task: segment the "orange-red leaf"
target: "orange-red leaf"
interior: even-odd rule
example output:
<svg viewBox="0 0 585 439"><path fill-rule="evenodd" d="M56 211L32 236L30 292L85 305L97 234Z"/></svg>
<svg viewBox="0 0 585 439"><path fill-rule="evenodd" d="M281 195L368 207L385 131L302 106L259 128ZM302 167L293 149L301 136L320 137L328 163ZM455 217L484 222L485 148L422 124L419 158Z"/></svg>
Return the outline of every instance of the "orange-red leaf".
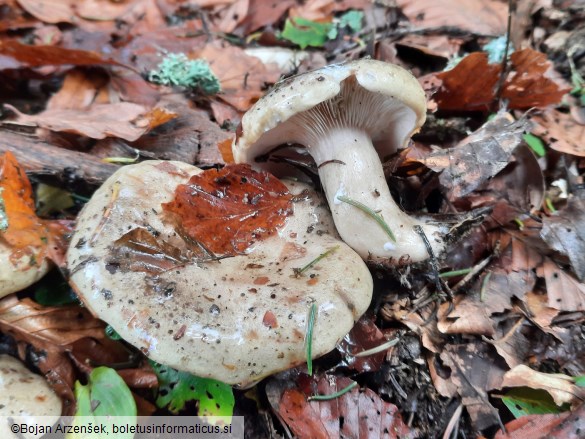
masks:
<svg viewBox="0 0 585 439"><path fill-rule="evenodd" d="M163 209L176 215L185 233L215 254L220 255L233 255L243 253L255 242L274 234L284 223L286 217L292 213L292 197L285 185L269 173L253 171L249 165L238 164L227 166L220 170L209 170L192 177L187 184L179 185L175 193L175 199L168 203L163 204Z"/></svg>
<svg viewBox="0 0 585 439"><path fill-rule="evenodd" d="M25 173L11 152L7 152L0 159L0 191L4 206L4 210L8 223L6 230L0 232L0 238L17 250L24 249L28 247L45 247L48 233L46 228L42 221L36 216L31 185Z"/></svg>

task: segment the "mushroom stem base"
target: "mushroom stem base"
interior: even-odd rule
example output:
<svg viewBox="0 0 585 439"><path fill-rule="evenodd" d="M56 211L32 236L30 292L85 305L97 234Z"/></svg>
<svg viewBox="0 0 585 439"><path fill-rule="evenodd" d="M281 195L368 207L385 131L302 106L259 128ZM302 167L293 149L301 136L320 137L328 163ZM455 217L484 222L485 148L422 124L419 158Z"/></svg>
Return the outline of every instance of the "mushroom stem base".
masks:
<svg viewBox="0 0 585 439"><path fill-rule="evenodd" d="M440 253L444 246L443 238L446 232L445 228L412 217L401 210L392 197L385 178L381 162L368 134L364 131L348 128L341 128L331 131L328 136L320 136L318 144L310 146L311 152L319 168L319 175L332 212L335 224L342 239L366 260L383 263L404 264L419 262L428 258L429 253L421 236L415 231L414 226L420 225L427 238L435 255ZM341 195L366 206L381 216L396 237L395 243L372 215L346 202L338 200Z"/></svg>

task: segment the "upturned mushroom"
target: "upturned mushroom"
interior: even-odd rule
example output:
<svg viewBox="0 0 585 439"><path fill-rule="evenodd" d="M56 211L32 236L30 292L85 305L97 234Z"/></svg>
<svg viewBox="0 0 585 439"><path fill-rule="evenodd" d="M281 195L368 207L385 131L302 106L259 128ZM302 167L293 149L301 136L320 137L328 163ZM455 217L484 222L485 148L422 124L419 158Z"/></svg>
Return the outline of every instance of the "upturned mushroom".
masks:
<svg viewBox="0 0 585 439"><path fill-rule="evenodd" d="M361 258L338 238L324 200L305 183L287 182L290 200L290 211L276 232L248 242L236 234L232 243L237 249L236 253L224 258L217 249L222 245L222 233L239 228L219 222L202 235L204 241L187 235L185 229L215 218L204 218L200 208L194 218L178 221L169 207L182 208L184 202L197 210L204 199L221 207L234 187L244 183L271 184L277 179L266 173L234 178L218 174L210 180L221 187L211 191L192 179L213 174L181 162L148 161L120 169L104 183L80 213L67 258L71 284L87 307L109 324L127 341L140 349L153 360L193 374L243 386L251 384L269 375L306 361L307 331L311 309L316 311L312 341L313 359L331 351L350 329L369 305L373 288L371 275ZM243 221L250 216L261 215L263 195L245 194L233 200L237 207L258 206L258 212L235 215ZM178 202L178 188L198 197ZM262 226L258 231L261 236L266 230Z"/></svg>
<svg viewBox="0 0 585 439"><path fill-rule="evenodd" d="M272 164L266 161L266 154L282 144L301 144L316 162L320 179L338 231L343 240L366 260L394 264L408 264L428 259L429 252L420 232L415 226L419 226L436 254L442 252L447 228L428 219L414 217L402 211L392 197L386 181L380 157L387 157L406 145L412 135L419 130L425 120L426 105L424 92L416 79L402 67L375 60L364 59L343 64L332 65L286 79L279 83L244 115L233 148L235 163L249 163L270 169Z"/></svg>
<svg viewBox="0 0 585 439"><path fill-rule="evenodd" d="M49 386L44 378L31 372L16 358L2 354L0 360L0 438L24 438L28 439L42 436L43 435L25 432L12 433L10 421L18 425L25 424L32 426L51 426L59 420L62 409L61 401Z"/></svg>

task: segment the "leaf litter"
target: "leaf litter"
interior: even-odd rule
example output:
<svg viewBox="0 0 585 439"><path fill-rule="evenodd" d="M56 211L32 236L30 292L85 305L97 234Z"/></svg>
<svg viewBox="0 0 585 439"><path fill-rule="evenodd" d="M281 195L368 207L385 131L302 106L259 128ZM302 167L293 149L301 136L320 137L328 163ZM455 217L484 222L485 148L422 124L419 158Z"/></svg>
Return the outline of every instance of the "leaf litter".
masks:
<svg viewBox="0 0 585 439"><path fill-rule="evenodd" d="M299 437L435 437L458 429L467 436L504 437L504 424L509 437L572 437L582 427L583 395L572 379L585 373L584 313L585 301L582 224L583 147L583 58L577 48L583 21L576 2L541 2L512 11L512 43L506 63L489 60L489 42L505 41L507 3L481 0L420 2L401 0L394 6L386 2L322 0L267 2L257 0L181 2L143 0L63 2L23 0L6 2L0 40L0 91L4 104L0 129L0 152L12 151L20 163L7 159L15 173L4 171L2 199L9 228L0 237L15 252L35 248L62 268L68 233L83 198L119 167L100 163L102 158L177 159L208 168L230 162L230 143L243 113L279 79L315 67L368 55L396 62L411 70L426 87L433 116L408 151L391 159L392 179L404 206L434 214L465 213L482 207L490 212L480 226L474 225L432 266L382 270L372 267L376 282L376 301L334 352L313 362L313 378L301 367L254 386L255 402L249 405L251 393L236 390L233 411L247 414L250 438L262 430L283 436L289 431ZM104 336L104 325L78 305L45 306L31 300L34 287L3 298L0 305L0 336L11 340L10 351L37 367L66 401L65 412L74 413L76 380L86 381L96 366L113 366L130 387L140 414L156 409L150 389L165 386L142 354ZM114 247L117 269L162 272L193 257L141 227L130 230ZM222 88L217 94L148 82L148 76L169 53L182 54L181 59L207 61ZM218 202L219 220L204 211L206 230L198 232L189 209L175 209L188 226L184 232L219 254L243 252L266 224L254 224L241 236L222 237L221 245L209 239L209 230L220 236L225 218L235 213ZM320 41L310 35L311 49L277 63L265 61L245 49L289 50L295 55L301 41L285 38L287 20L329 30ZM72 207L45 206L39 218L24 170L34 179L71 190ZM551 413L538 413L538 392L520 416L497 401L505 396L511 407L521 403L526 389L545 392ZM345 14L364 13L360 26L338 26ZM538 158L525 143L527 132L541 140ZM332 400L309 401L310 396L335 394L355 385ZM285 193L271 184L257 188L262 200L267 192ZM466 269L468 274L439 279L437 274ZM205 384L197 383L195 391L205 400ZM362 358L354 354L383 348ZM205 175L219 177L222 171L212 170ZM268 221L268 230L283 218ZM219 190L211 184L206 193ZM187 403L181 410L195 410Z"/></svg>

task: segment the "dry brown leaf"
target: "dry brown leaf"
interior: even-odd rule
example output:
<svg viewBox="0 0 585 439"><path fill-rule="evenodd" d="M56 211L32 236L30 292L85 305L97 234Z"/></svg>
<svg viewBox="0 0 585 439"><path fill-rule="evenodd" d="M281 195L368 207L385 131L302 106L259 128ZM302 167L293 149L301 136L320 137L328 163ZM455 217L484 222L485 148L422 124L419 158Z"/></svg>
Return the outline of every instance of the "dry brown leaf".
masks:
<svg viewBox="0 0 585 439"><path fill-rule="evenodd" d="M103 139L107 137L114 137L132 141L136 140L148 131L150 122L149 114L143 106L127 102L122 102L113 104L94 104L85 111L77 110L47 110L35 115L26 115L11 107L11 110L17 114L17 118L7 123L11 124L35 126L53 131L71 133L86 136L95 139ZM150 113L152 117L157 118L158 113Z"/></svg>
<svg viewBox="0 0 585 439"><path fill-rule="evenodd" d="M529 387L535 389L541 389L547 391L552 397L557 405L560 406L566 403L573 405L581 404L585 399L585 388L576 385L572 377L562 374L549 374L536 371L524 365L519 365L505 373L503 380L500 387Z"/></svg>
<svg viewBox="0 0 585 439"><path fill-rule="evenodd" d="M241 49L223 42L216 42L207 45L197 56L207 60L221 82L222 93L218 97L240 111L245 111L257 100L263 95L266 87L276 82L280 76L280 70L274 67L267 67L258 58L248 55Z"/></svg>
<svg viewBox="0 0 585 439"><path fill-rule="evenodd" d="M232 33L245 18L248 14L250 0L236 0L223 9L220 13L220 18L215 23L214 27L217 31L227 33Z"/></svg>
<svg viewBox="0 0 585 439"><path fill-rule="evenodd" d="M341 396L332 400L308 402L306 398L312 394L326 395L338 392L354 382L348 378L326 375L310 380L299 378L297 384L301 386L296 388L279 389L280 397L278 401L271 401L281 418L299 439L332 438L344 437L349 438L382 438L386 439L416 437L415 431L409 429L402 420L396 406L384 401L374 392L368 388L362 389L355 388Z"/></svg>
<svg viewBox="0 0 585 439"><path fill-rule="evenodd" d="M482 34L498 36L505 34L506 28L507 8L505 3L486 0L402 0L397 0L396 4L415 26L425 28L446 27L462 29L477 34Z"/></svg>
<svg viewBox="0 0 585 439"><path fill-rule="evenodd" d="M361 317L352 329L341 341L336 348L344 357L341 364L359 372L371 372L379 370L385 358L387 351L381 351L376 354L360 357L354 356L362 352L375 348L389 341L388 340L369 316L366 315Z"/></svg>
<svg viewBox="0 0 585 439"><path fill-rule="evenodd" d="M549 307L563 311L585 311L585 284L579 282L571 275L565 272L548 258L538 270L539 277L544 277L546 282Z"/></svg>
<svg viewBox="0 0 585 439"><path fill-rule="evenodd" d="M77 69L73 69L66 74L61 89L56 93L52 95L47 104L46 110L68 109L79 110L88 108L94 101L99 89L107 84L107 77L105 73Z"/></svg>
<svg viewBox="0 0 585 439"><path fill-rule="evenodd" d="M462 38L454 38L443 35L424 35L410 34L399 40L395 44L399 46L403 46L418 50L427 55L449 59L457 55L464 41Z"/></svg>
<svg viewBox="0 0 585 439"><path fill-rule="evenodd" d="M293 6L298 3L294 0L249 0L248 12L244 20L242 21L238 30L242 35L246 35L263 27L278 22L279 18L283 15Z"/></svg>
<svg viewBox="0 0 585 439"><path fill-rule="evenodd" d="M543 219L542 229L540 235L550 248L569 258L572 267L576 275L582 282L585 281L585 197L581 192L569 198L566 207Z"/></svg>
<svg viewBox="0 0 585 439"><path fill-rule="evenodd" d="M563 113L557 110L550 109L539 115L533 116L531 120L536 124L532 132L536 135L543 137L551 148L561 152L581 157L585 157L585 142L582 141L585 137L585 125L578 124L569 114Z"/></svg>
<svg viewBox="0 0 585 439"><path fill-rule="evenodd" d="M447 189L447 195L449 199L456 200L480 187L503 169L509 162L514 149L522 142L522 136L527 127L527 120L514 121L508 113L500 113L497 117L487 123L477 131L454 147L431 154L424 158L421 162L436 172L442 172L439 179L443 187Z"/></svg>
<svg viewBox="0 0 585 439"><path fill-rule="evenodd" d="M75 20L75 14L74 10L75 4L75 0L17 0L22 8L39 20L48 23L73 23Z"/></svg>
<svg viewBox="0 0 585 439"><path fill-rule="evenodd" d="M371 0L309 0L302 3L302 5L296 7L292 7L289 12L289 17L300 17L315 21L330 21L334 12L343 11L350 9L357 9L362 10L371 7Z"/></svg>
<svg viewBox="0 0 585 439"><path fill-rule="evenodd" d="M440 332L446 334L469 334L491 336L495 334L494 324L490 319L484 304L474 296L460 295L455 297L453 304L447 303L441 304L438 314L438 320L437 327ZM452 305L453 309L447 314Z"/></svg>
<svg viewBox="0 0 585 439"><path fill-rule="evenodd" d="M504 371L493 349L487 343L477 342L470 342L459 345L446 345L440 357L444 364L450 371L445 375L436 373L436 366L431 361L428 365L434 369L433 382L439 391L445 389L450 393L444 396L452 396L454 391L460 395L475 427L481 430L498 424L499 420L496 409L489 402L487 392L501 387Z"/></svg>
<svg viewBox="0 0 585 439"><path fill-rule="evenodd" d="M506 434L499 430L494 439L524 439L528 438L535 439L580 439L585 428L585 404L581 404L578 408L570 412L565 412L557 414L527 415L511 421L505 425L506 429Z"/></svg>

